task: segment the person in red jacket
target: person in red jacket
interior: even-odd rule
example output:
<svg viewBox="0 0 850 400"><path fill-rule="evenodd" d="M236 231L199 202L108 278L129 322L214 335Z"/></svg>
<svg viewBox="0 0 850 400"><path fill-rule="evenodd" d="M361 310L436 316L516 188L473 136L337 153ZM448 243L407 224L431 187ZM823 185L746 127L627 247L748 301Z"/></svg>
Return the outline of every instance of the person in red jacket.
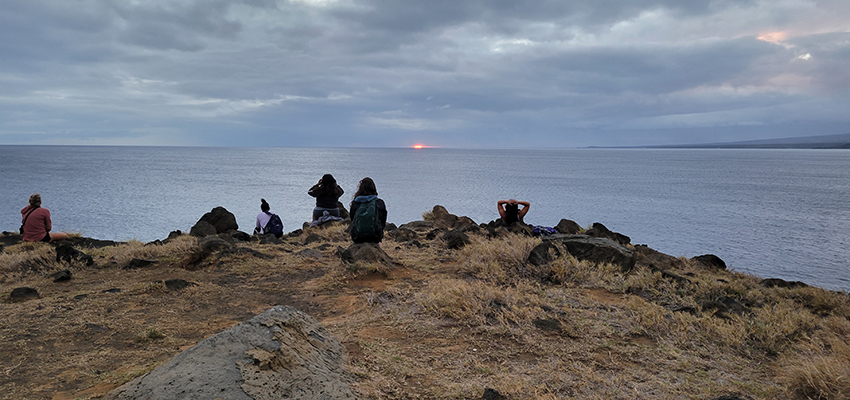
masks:
<svg viewBox="0 0 850 400"><path fill-rule="evenodd" d="M49 209L41 207L41 195L37 193L30 196L29 201L29 205L21 210L22 218L22 240L32 242L49 242L66 239L68 235L62 232L57 232L51 233L52 225Z"/></svg>

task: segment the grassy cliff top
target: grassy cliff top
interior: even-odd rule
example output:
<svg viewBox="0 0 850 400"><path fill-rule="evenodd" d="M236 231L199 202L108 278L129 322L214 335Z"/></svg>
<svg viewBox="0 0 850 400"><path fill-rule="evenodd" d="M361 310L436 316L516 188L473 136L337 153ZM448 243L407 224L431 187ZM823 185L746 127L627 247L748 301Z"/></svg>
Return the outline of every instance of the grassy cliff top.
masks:
<svg viewBox="0 0 850 400"><path fill-rule="evenodd" d="M95 399L163 363L199 341L280 303L291 305L314 316L338 338L348 350L346 368L356 377L353 388L365 398L430 399L479 399L488 387L509 399L713 399L728 395L744 399L841 399L850 395L850 296L813 287L766 287L755 277L660 254L642 246L630 248L639 255L636 267L628 273L615 266L593 264L565 255L539 267L527 262L529 253L542 239L506 233L493 238L483 233L470 234L470 245L450 251L439 236L429 240L425 231L399 242L387 236L381 247L396 263L343 263L337 252L351 245L342 224L307 231L276 244L242 242L219 249L202 250L197 238L185 235L156 246L136 242L82 250L93 257L94 264L56 262L54 246L41 243L15 244L0 252L0 360L0 399ZM36 288L40 298L12 303L7 296L18 287ZM54 283L51 273L69 268L73 279ZM172 290L164 282L179 278L196 285Z"/></svg>

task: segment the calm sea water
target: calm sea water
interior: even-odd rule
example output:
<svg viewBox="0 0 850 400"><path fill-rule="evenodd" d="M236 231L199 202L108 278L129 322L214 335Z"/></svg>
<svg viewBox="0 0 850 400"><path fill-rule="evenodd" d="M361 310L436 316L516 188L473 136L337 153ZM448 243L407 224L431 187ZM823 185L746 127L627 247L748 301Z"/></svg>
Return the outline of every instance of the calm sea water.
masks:
<svg viewBox="0 0 850 400"><path fill-rule="evenodd" d="M511 198L530 201L532 205L525 222L552 227L563 217L585 226L597 221L632 238L632 243L643 244L677 257L713 253L725 260L731 269L764 277L798 280L829 289L850 291L850 150L757 150L605 149L540 150L215 148L23 146L0 146L0 230L16 230L20 224L20 212L31 193L41 192L44 206L51 210L55 231L69 231L100 239L149 241L166 237L171 230L187 231L203 214L220 205L235 213L241 230L251 233L263 197L282 218L287 232L298 228L309 219L315 202L305 192L325 173L333 173L346 192L342 199L347 205L361 177L372 176L388 208L390 221L399 224L415 220L438 203L457 215L467 215L479 223L497 219L496 200Z"/></svg>

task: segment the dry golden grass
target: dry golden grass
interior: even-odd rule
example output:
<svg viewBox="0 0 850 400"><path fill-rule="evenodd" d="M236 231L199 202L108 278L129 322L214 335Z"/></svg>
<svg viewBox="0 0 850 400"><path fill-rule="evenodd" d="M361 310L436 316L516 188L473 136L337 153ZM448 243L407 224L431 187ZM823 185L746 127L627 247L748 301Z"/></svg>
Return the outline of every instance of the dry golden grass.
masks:
<svg viewBox="0 0 850 400"><path fill-rule="evenodd" d="M42 298L25 302L0 304L0 399L99 398L116 386L150 370L194 344L276 304L290 304L316 317L350 350L346 367L357 376L354 386L364 399L479 399L485 388L494 388L510 399L708 399L730 394L759 399L844 399L850 392L850 302L847 295L814 288L763 288L755 277L728 271L716 271L682 260L682 269L671 272L688 279L679 282L641 265L628 274L611 265L596 265L565 256L543 267L531 267L525 260L539 239L510 235L495 239L473 234L471 244L459 250L447 250L443 241L420 238L422 247L386 239L381 247L399 264L393 267L361 265L354 269L340 261L336 248L349 246L344 224L304 232L279 244L238 244L240 250L212 254L188 268L186 259L197 252L197 240L186 235L159 247L134 243L88 251L95 259L95 266L71 265L74 280L54 284L47 275L68 265L55 263L52 246L40 244L8 246L0 256L0 294L21 286L37 287ZM723 314L703 306L704 302L727 298L746 306L746 312ZM162 282L175 277L198 284L179 291L168 290ZM134 258L157 260L154 265L132 270L122 269ZM312 232L321 238L305 246L304 242Z"/></svg>

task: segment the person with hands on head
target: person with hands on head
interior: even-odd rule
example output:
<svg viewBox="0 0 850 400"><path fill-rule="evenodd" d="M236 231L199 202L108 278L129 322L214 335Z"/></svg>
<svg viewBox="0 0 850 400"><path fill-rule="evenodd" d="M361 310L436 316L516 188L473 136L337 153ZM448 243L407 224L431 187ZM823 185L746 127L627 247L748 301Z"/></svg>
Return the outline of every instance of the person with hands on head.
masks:
<svg viewBox="0 0 850 400"><path fill-rule="evenodd" d="M326 210L331 216L340 217L340 212L338 206L338 199L344 194L344 190L338 185L334 177L330 174L325 174L308 192L309 195L316 198L316 205L312 214L312 221L315 221L322 217Z"/></svg>
<svg viewBox="0 0 850 400"><path fill-rule="evenodd" d="M530 203L526 201L518 201L514 199L507 200L499 200L497 203L498 212L502 221L506 226L517 222L524 223L523 219L530 207ZM519 207L520 205L524 207L521 210Z"/></svg>

